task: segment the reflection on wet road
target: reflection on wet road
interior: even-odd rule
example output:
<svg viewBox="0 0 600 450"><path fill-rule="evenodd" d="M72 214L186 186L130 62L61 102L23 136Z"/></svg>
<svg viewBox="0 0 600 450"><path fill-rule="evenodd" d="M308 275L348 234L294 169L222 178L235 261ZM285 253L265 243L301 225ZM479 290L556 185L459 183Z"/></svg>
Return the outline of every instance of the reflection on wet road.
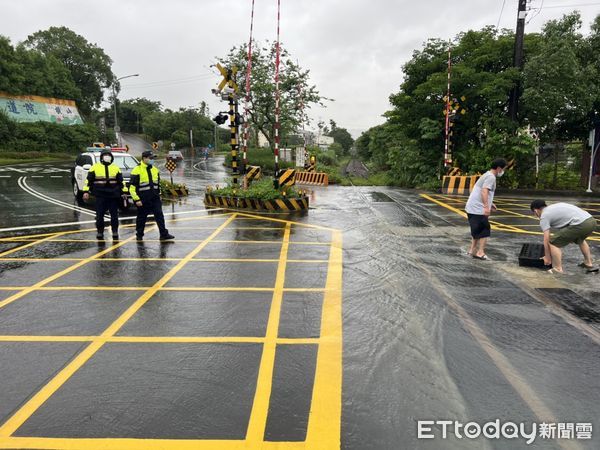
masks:
<svg viewBox="0 0 600 450"><path fill-rule="evenodd" d="M568 247L563 260L568 273L560 279L537 269L519 267L516 260L522 243L541 240L526 208L530 199L498 198L501 208L489 246L489 262L464 256L470 238L466 221L459 215L464 199L389 188L328 187L311 189L311 209L306 216L261 215L224 211L208 214L202 206L203 187L226 180L221 160L187 160L174 173L175 181L185 181L192 191L189 199L164 205L176 242L160 244L154 230L142 244L134 242L131 220L123 220L122 242L96 242L89 215L72 204L69 179L18 173L0 179L10 215L4 215L0 228L82 221L77 225L2 232L0 243L0 448L243 448L386 449L409 448L599 448L600 295L597 276L578 271L579 249ZM418 422L443 420L484 423L554 424L554 439L538 435L531 446L522 438L470 438L450 427L444 440L440 424L432 426L433 439L418 439ZM598 241L590 242L595 259L600 258ZM594 202L583 205L594 211Z"/></svg>

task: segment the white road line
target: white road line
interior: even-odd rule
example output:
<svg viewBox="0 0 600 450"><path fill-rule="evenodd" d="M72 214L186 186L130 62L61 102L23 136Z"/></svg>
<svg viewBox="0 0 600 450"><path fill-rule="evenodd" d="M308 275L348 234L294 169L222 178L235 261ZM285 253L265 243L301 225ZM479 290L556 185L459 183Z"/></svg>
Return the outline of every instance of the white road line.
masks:
<svg viewBox="0 0 600 450"><path fill-rule="evenodd" d="M19 231L31 229L38 229L51 228L64 227L74 225L91 224L95 224L95 220L87 220L85 221L81 221L57 223L24 226L7 228L0 228L0 233L6 232ZM170 216L174 216L192 214L205 213L209 212L205 209L195 210L178 212L164 213L164 217ZM119 217L119 221L133 220L137 217L134 216L129 216L125 217ZM210 209L211 212L218 211L225 211L221 208ZM153 217L153 215L149 215L149 217Z"/></svg>
<svg viewBox="0 0 600 450"><path fill-rule="evenodd" d="M44 195L34 190L26 184L26 177L20 177L18 181L19 186L25 191L31 195L37 198L57 206L61 206L65 208L85 214L90 215L95 217L95 213L79 207L65 203Z"/></svg>
<svg viewBox="0 0 600 450"><path fill-rule="evenodd" d="M50 178L63 178L66 176L50 176Z"/></svg>
<svg viewBox="0 0 600 450"><path fill-rule="evenodd" d="M0 175L0 178L11 178L11 176L10 175L6 176L8 175Z"/></svg>

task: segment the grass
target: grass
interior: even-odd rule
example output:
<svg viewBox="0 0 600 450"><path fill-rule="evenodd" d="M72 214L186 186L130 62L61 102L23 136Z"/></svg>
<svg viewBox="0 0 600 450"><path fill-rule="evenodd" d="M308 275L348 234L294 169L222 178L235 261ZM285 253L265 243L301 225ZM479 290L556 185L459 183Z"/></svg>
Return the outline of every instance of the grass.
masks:
<svg viewBox="0 0 600 450"><path fill-rule="evenodd" d="M341 185L346 186L393 186L393 181L390 177L386 172L380 172L370 175L366 178L352 176L348 176L341 179Z"/></svg>
<svg viewBox="0 0 600 450"><path fill-rule="evenodd" d="M36 152L35 151L27 152L0 151L0 165L7 165L32 162L31 163L72 160L76 157L72 154L60 153Z"/></svg>

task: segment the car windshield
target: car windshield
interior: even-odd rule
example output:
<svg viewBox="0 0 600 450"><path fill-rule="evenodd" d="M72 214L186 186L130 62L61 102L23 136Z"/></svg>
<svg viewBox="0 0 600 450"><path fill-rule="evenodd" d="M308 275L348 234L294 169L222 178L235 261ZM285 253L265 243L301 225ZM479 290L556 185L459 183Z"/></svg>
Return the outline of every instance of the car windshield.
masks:
<svg viewBox="0 0 600 450"><path fill-rule="evenodd" d="M114 155L115 157L114 162L119 168L128 170L133 168L137 166L138 164L137 160L131 156L127 155L120 156Z"/></svg>

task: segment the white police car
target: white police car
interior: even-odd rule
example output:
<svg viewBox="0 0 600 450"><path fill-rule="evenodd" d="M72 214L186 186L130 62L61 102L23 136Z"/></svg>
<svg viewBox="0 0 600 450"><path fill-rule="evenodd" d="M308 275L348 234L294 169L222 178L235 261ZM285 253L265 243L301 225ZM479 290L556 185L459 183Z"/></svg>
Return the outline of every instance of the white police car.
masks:
<svg viewBox="0 0 600 450"><path fill-rule="evenodd" d="M83 187L89 170L93 164L100 161L100 155L103 148L92 147L88 147L86 151L80 154L76 159L74 167L71 169L73 193L75 197L79 202L83 202ZM140 162L134 157L127 153L126 149L116 148L112 148L111 152L114 158L114 163L120 168L124 178L124 182L128 185L133 168L137 166ZM128 205L133 203L129 198Z"/></svg>

